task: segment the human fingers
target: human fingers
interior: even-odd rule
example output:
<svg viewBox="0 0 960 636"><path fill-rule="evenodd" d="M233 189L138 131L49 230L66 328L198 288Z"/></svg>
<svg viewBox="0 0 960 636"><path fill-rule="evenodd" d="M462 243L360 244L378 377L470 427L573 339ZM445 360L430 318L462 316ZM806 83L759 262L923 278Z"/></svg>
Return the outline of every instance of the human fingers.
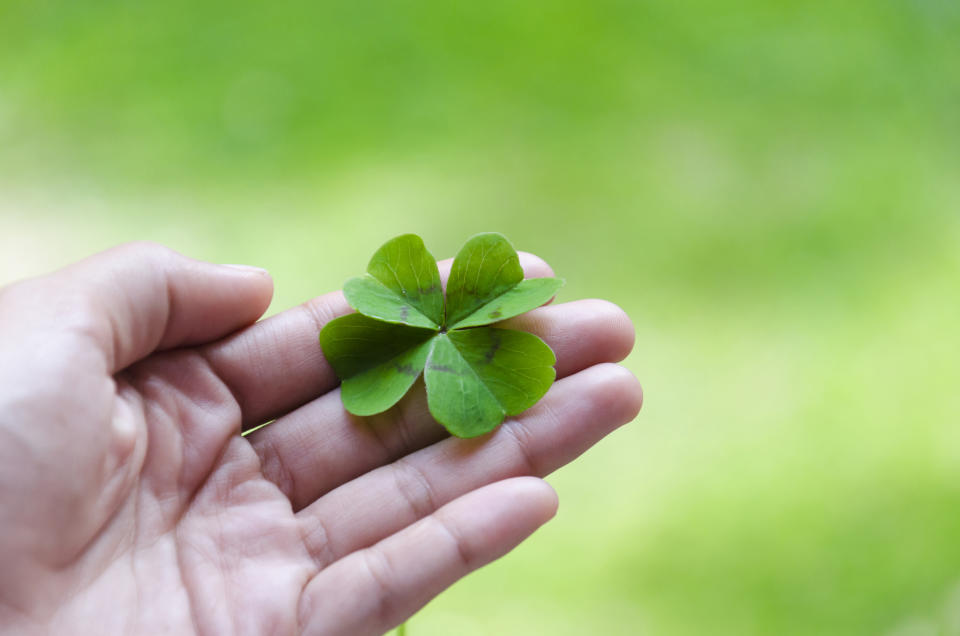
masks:
<svg viewBox="0 0 960 636"><path fill-rule="evenodd" d="M472 571L506 554L555 514L557 506L556 494L548 484L536 478L516 478L495 483L469 493L449 503L428 516L367 548L350 554L317 574L304 589L299 609L302 634L347 635L380 634L405 620L447 587Z"/></svg>
<svg viewBox="0 0 960 636"><path fill-rule="evenodd" d="M600 364L558 381L538 404L518 417L510 419L490 435L472 439L448 438L363 475L331 491L297 514L304 526L305 545L319 564L331 563L355 550L371 545L432 512L446 503L472 490L498 480L525 475L544 476L577 457L611 431L636 417L642 402L642 392L638 382L628 370L615 364Z"/></svg>
<svg viewBox="0 0 960 636"><path fill-rule="evenodd" d="M249 439L260 456L265 476L276 483L290 498L295 510L304 507L329 490L366 472L446 437L446 432L430 417L422 384L418 383L397 406L379 415L363 418L349 415L343 408L338 390L331 392L301 407L251 435ZM618 306L603 300L581 300L543 307L506 322L504 326L526 330L542 337L557 355L557 377L562 378L599 363L621 361L633 347L634 333L629 317Z"/></svg>
<svg viewBox="0 0 960 636"><path fill-rule="evenodd" d="M339 383L336 374L324 357L318 341L318 333L328 321L352 311L340 291L324 295L264 320L236 335L203 348L201 352L240 402L245 428L273 419L333 389ZM553 275L552 271L544 261L533 255L520 252L520 260L527 278ZM446 280L452 260L439 262L442 280Z"/></svg>

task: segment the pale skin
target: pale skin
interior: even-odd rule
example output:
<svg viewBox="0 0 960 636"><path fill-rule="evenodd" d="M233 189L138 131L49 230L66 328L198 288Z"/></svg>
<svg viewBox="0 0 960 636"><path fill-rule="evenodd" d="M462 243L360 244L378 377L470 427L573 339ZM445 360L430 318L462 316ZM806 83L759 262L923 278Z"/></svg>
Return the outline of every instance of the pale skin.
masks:
<svg viewBox="0 0 960 636"><path fill-rule="evenodd" d="M201 263L155 244L135 243L106 251L57 272L0 288L0 631L21 634L381 634L403 621L456 580L508 552L556 513L558 497L542 477L579 456L602 437L635 417L642 403L641 388L631 373L617 364L633 348L633 325L619 308L600 299L552 304L511 320L506 326L536 332L556 351L558 380L540 403L486 436L471 440L450 439L428 414L421 384L389 412L366 419L348 415L340 402L336 376L323 357L316 337L324 323L351 310L337 291L256 323L270 302L274 283L263 270ZM521 259L528 277L552 275L545 262L524 253ZM276 421L244 438L240 431L270 420Z"/></svg>

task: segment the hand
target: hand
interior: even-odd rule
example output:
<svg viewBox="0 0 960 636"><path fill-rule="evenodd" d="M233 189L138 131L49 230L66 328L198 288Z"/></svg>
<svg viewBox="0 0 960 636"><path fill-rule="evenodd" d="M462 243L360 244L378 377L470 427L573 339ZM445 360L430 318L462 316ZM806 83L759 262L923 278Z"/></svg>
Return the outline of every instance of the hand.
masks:
<svg viewBox="0 0 960 636"><path fill-rule="evenodd" d="M465 574L509 551L556 512L556 495L540 477L572 460L614 428L633 419L641 405L641 389L629 371L615 365L633 346L633 326L617 306L594 300L546 306L509 322L543 337L557 353L558 380L541 403L481 439L452 439L430 418L421 386L388 412L368 419L351 416L342 409L335 375L323 357L316 336L325 322L350 310L338 291L252 325L269 306L273 282L263 270L200 263L153 244L131 244L103 253L50 275L0 289L0 632L29 633L375 634L390 629ZM521 255L528 276L549 275L549 268L534 256ZM273 423L244 438L240 430L275 419Z"/></svg>

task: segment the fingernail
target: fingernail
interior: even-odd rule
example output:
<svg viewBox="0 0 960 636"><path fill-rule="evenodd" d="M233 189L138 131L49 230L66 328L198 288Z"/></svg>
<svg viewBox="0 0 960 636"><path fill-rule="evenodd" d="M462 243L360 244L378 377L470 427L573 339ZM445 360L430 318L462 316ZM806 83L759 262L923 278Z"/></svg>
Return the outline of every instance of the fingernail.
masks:
<svg viewBox="0 0 960 636"><path fill-rule="evenodd" d="M248 265L238 264L221 264L225 267L228 267L233 269L242 271L248 273L253 273L261 275L269 275L269 272L265 269L258 267Z"/></svg>

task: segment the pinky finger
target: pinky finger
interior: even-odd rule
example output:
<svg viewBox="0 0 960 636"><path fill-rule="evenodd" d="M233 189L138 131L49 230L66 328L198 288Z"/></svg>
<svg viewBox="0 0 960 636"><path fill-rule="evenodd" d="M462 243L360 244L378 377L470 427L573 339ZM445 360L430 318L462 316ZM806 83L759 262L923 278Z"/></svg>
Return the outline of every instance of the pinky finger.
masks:
<svg viewBox="0 0 960 636"><path fill-rule="evenodd" d="M469 573L509 552L556 513L557 495L547 483L535 477L520 477L494 483L464 495L417 522L372 546L352 553L321 571L304 589L299 608L301 632L308 635L357 634L381 634L405 620L442 591Z"/></svg>

